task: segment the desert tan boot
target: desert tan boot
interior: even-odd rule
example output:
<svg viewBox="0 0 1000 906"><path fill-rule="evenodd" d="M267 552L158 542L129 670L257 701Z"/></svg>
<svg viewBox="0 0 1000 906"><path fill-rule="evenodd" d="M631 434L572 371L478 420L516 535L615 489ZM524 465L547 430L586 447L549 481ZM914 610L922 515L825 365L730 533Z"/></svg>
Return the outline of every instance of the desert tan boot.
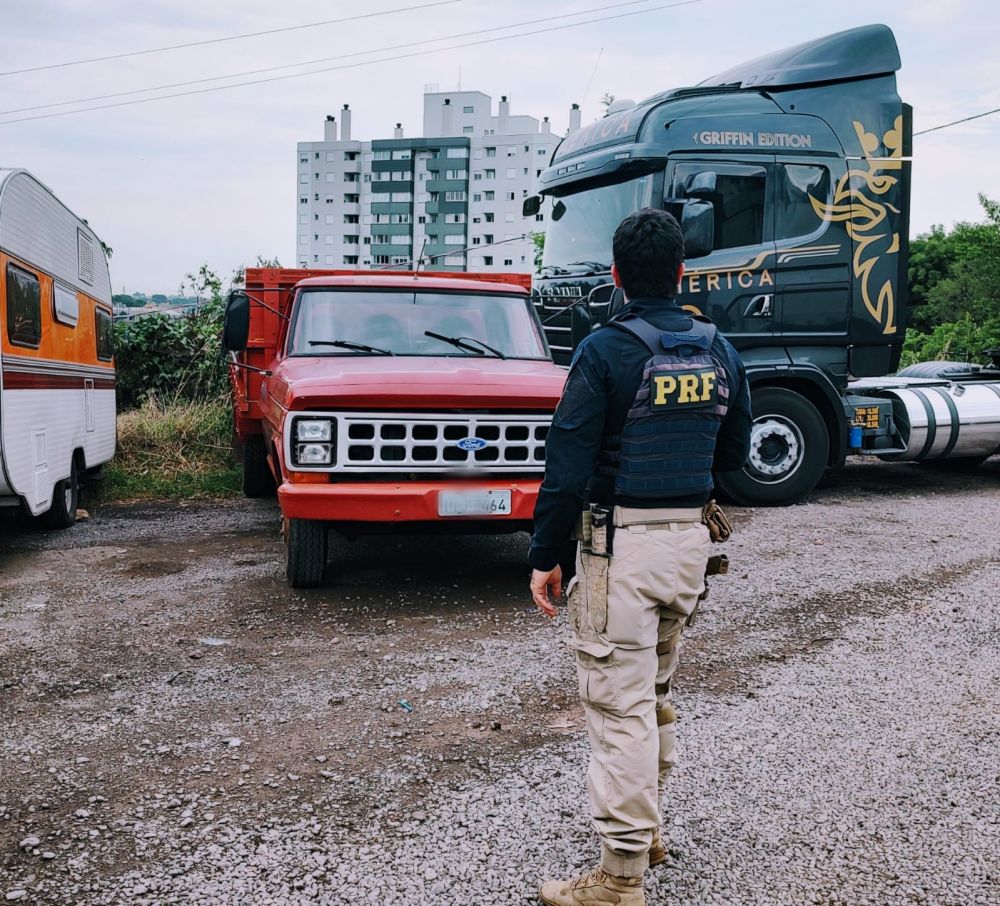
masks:
<svg viewBox="0 0 1000 906"><path fill-rule="evenodd" d="M581 877L565 881L549 881L542 885L539 898L548 906L645 906L642 876L624 878L612 876L599 867Z"/></svg>
<svg viewBox="0 0 1000 906"><path fill-rule="evenodd" d="M668 852L660 828L655 829L649 851L649 866L652 867L661 864L667 860Z"/></svg>

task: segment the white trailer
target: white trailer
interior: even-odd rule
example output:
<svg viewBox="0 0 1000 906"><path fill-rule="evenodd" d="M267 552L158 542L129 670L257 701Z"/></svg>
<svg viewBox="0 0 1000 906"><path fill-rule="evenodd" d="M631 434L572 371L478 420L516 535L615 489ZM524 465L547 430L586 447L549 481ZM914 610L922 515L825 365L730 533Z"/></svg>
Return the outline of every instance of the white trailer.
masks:
<svg viewBox="0 0 1000 906"><path fill-rule="evenodd" d="M87 224L63 205L47 187L23 169L0 169L0 507L20 506L53 527L67 527L75 521L80 481L114 456L116 440L116 405L111 286L106 257L101 242Z"/></svg>

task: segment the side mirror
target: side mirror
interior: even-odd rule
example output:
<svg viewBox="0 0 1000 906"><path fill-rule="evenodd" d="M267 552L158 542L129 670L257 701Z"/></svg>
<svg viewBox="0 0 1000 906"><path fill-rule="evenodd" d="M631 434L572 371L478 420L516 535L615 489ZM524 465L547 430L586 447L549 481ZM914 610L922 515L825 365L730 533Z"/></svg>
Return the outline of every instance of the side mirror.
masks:
<svg viewBox="0 0 1000 906"><path fill-rule="evenodd" d="M223 324L222 341L224 349L233 352L239 352L245 350L248 343L250 324L250 299L244 291L235 290L229 293Z"/></svg>
<svg viewBox="0 0 1000 906"><path fill-rule="evenodd" d="M624 292L612 283L608 283L594 288L588 295L587 307L593 320L595 319L600 324L606 323L621 311L624 306Z"/></svg>
<svg viewBox="0 0 1000 906"><path fill-rule="evenodd" d="M690 175L685 182L685 193L687 196L715 193L717 184L717 174L713 171L704 171Z"/></svg>
<svg viewBox="0 0 1000 906"><path fill-rule="evenodd" d="M574 306L571 310L571 341L574 349L587 337L591 334L593 326L591 314L588 307L585 303L581 303Z"/></svg>
<svg viewBox="0 0 1000 906"><path fill-rule="evenodd" d="M527 217L534 216L541 210L542 200L540 196L535 195L524 199L522 206L522 216Z"/></svg>
<svg viewBox="0 0 1000 906"><path fill-rule="evenodd" d="M681 222L682 233L684 237L685 259L697 258L707 255L713 251L714 245L714 206L712 202L700 200L690 200L684 207Z"/></svg>

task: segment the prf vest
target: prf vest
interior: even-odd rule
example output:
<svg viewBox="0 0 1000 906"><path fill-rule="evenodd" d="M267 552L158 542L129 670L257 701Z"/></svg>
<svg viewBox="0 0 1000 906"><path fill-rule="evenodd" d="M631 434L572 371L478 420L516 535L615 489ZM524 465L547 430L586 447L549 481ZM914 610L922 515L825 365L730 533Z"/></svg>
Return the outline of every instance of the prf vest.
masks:
<svg viewBox="0 0 1000 906"><path fill-rule="evenodd" d="M620 434L606 437L598 462L598 473L614 480L614 496L637 499L657 499L708 493L713 486L712 469L716 437L728 409L730 397L729 379L722 361L711 353L717 330L709 321L695 318L689 331L665 332L636 316L610 321L608 326L628 331L645 344L651 354L644 366L643 377Z"/></svg>

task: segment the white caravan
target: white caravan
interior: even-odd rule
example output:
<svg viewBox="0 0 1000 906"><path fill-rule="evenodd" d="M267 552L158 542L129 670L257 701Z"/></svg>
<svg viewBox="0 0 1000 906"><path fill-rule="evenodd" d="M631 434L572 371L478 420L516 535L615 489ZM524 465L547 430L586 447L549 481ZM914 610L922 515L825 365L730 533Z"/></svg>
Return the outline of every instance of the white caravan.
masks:
<svg viewBox="0 0 1000 906"><path fill-rule="evenodd" d="M106 257L101 243L89 226L59 201L49 189L23 169L0 169L0 438L0 507L20 506L53 527L67 527L75 521L80 478L97 470L114 455L116 439L116 407L111 286Z"/></svg>

